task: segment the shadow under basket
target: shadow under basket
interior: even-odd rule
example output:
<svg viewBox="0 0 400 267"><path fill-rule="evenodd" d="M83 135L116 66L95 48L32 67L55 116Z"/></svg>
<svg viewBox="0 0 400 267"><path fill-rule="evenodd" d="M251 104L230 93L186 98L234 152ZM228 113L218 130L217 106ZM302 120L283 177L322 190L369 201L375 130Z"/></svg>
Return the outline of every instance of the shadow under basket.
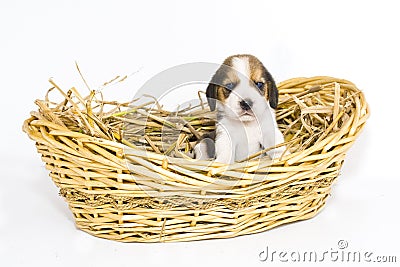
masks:
<svg viewBox="0 0 400 267"><path fill-rule="evenodd" d="M173 113L162 110L158 105L154 110L145 105L133 106L129 103L102 100L99 94L92 91L88 97L82 97L75 88L64 91L52 81L54 91L61 95L61 103L50 102L48 92L44 100L36 100L39 110L31 112L31 117L24 122L23 129L36 143L37 150L41 154L52 179L69 205L79 229L98 237L125 242L163 242L226 238L265 231L280 225L311 218L319 212L328 198L332 184L338 176L346 153L361 131L369 115L368 107L362 92L351 82L330 77L292 78L278 85L280 101L276 114L279 127L285 137L287 153L279 159L272 160L265 155L230 165L209 161L199 161L188 158L188 153L196 138L213 129L213 116L205 104L196 109L188 109ZM171 133L174 128L176 135L173 142ZM169 145L162 141L164 132Z"/></svg>

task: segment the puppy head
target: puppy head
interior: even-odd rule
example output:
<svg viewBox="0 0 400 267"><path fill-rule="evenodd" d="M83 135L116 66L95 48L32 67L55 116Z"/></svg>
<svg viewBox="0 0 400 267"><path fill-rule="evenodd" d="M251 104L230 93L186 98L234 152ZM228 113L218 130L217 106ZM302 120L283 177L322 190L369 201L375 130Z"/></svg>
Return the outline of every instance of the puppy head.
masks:
<svg viewBox="0 0 400 267"><path fill-rule="evenodd" d="M206 94L211 111L216 109L232 119L236 119L244 122L254 120L257 116L262 114L268 107L276 109L278 102L278 91L275 83L271 75L260 61L255 57L251 55L235 55L227 58L212 78L206 90Z"/></svg>

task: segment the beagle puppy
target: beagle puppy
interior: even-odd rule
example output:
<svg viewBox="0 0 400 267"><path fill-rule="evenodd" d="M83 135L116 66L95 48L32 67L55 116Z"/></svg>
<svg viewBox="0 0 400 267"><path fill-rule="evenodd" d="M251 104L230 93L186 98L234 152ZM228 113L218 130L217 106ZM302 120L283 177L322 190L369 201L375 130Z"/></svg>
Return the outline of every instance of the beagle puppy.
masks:
<svg viewBox="0 0 400 267"><path fill-rule="evenodd" d="M275 116L275 110L278 104L278 91L273 78L261 62L254 56L245 54L228 56L213 76L206 90L207 100L211 111L217 110L216 132L203 136L194 149L196 159L207 159L214 158L218 162L230 164L236 161L242 160L263 149L275 146L284 142L283 136L278 128ZM287 148L282 146L266 152L272 159L280 157Z"/></svg>

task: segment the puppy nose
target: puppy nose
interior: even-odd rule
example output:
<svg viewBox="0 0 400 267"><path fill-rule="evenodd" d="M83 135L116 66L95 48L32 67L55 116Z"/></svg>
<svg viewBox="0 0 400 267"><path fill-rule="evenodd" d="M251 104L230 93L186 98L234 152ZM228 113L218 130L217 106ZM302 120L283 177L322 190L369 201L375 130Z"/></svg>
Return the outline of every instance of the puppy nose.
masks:
<svg viewBox="0 0 400 267"><path fill-rule="evenodd" d="M246 110L250 110L253 104L253 101L249 99L246 99L239 102L240 106L242 109L248 111Z"/></svg>

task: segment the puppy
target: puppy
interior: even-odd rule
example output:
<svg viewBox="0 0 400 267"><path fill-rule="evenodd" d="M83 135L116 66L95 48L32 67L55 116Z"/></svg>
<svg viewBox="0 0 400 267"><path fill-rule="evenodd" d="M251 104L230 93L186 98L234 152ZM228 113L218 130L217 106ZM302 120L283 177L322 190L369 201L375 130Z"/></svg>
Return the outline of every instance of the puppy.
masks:
<svg viewBox="0 0 400 267"><path fill-rule="evenodd" d="M197 159L204 159L215 158L217 162L225 163L229 164L246 158L263 149L271 147L284 142L283 136L278 128L275 116L275 110L278 104L278 91L275 83L271 75L260 61L255 56L243 54L244 55L234 55L227 58L213 76L207 88L206 93L209 106L212 111L217 110L217 121L215 134L206 135L195 147L194 151ZM286 148L283 146L269 151L267 153L272 159L280 157Z"/></svg>

